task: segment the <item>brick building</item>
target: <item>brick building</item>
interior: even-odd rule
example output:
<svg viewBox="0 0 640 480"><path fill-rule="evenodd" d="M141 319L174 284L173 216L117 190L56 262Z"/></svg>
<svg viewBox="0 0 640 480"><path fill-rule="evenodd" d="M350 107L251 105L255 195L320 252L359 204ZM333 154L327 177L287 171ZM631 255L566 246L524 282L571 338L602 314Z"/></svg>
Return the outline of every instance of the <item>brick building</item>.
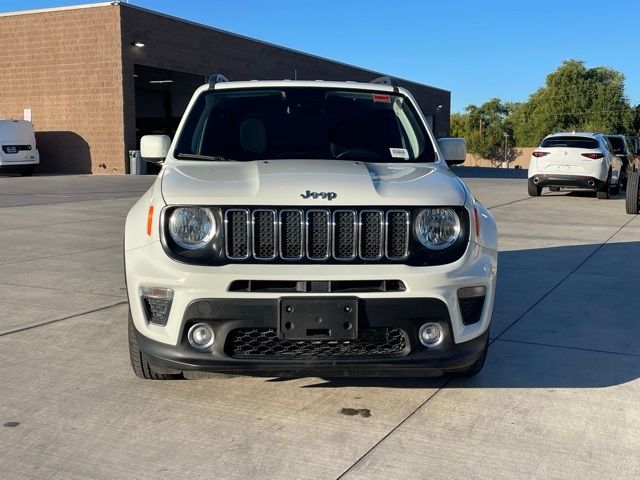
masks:
<svg viewBox="0 0 640 480"><path fill-rule="evenodd" d="M124 173L128 170L127 151L137 148L140 136L150 133L173 133L193 91L211 73L222 73L232 80L297 78L310 79L367 81L381 74L270 44L119 2L111 2L70 7L0 14L0 118L22 118L30 113L36 132L41 159L40 172L71 173ZM433 127L437 136L445 136L449 133L450 92L401 79L400 84L411 90Z"/></svg>

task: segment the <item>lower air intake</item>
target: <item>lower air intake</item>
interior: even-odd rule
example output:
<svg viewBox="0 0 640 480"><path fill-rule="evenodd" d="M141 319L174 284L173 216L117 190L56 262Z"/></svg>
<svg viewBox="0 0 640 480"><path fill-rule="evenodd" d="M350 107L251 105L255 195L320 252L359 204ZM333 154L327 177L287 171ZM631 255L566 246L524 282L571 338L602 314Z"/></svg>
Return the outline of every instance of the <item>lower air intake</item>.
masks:
<svg viewBox="0 0 640 480"><path fill-rule="evenodd" d="M361 358L381 356L401 356L408 353L409 347L404 330L396 328L370 328L360 329L357 338L352 340L312 340L292 341L278 338L277 329L267 328L242 328L232 330L227 338L226 349L227 354L234 358L288 359L295 360L301 357L332 358Z"/></svg>

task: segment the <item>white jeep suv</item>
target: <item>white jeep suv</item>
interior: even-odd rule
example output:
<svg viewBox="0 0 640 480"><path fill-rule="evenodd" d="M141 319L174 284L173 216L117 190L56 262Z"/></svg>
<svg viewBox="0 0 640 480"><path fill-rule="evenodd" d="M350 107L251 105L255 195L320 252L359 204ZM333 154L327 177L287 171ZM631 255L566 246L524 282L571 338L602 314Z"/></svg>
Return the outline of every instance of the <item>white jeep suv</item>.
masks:
<svg viewBox="0 0 640 480"><path fill-rule="evenodd" d="M482 369L487 352L497 272L497 231L492 215L476 201L465 184L446 165L464 162L466 147L463 139L435 139L413 97L386 77L370 83L306 81L269 81L229 82L216 75L195 92L172 143L164 136L143 136L141 157L162 161L162 168L152 188L133 206L126 219L125 267L129 306L129 343L133 370L139 377L151 379L181 378L189 370L280 376L320 375L331 376L437 375L449 372L473 375Z"/></svg>
<svg viewBox="0 0 640 480"><path fill-rule="evenodd" d="M528 174L528 193L532 196L540 196L543 187L548 187L552 191L557 191L563 187L586 189L597 192L597 199L608 199L610 194L618 194L622 178L622 161L615 154L606 136L600 133L580 132L560 132L545 137L541 144L532 154L529 165Z"/></svg>

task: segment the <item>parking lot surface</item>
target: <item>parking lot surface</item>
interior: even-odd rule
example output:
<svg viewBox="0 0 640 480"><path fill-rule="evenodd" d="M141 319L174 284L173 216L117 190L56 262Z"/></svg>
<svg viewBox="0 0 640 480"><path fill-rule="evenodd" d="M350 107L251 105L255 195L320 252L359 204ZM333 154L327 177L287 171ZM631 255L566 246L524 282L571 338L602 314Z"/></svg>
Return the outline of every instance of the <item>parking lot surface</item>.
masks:
<svg viewBox="0 0 640 480"><path fill-rule="evenodd" d="M154 179L134 176L0 177L0 478L7 479L236 479L507 478L640 478L640 217L625 214L623 196L604 201L589 194L547 193L538 198L527 197L524 172L470 169L458 169L478 198L489 207L497 219L500 237L500 264L490 352L484 371L474 379L334 379L308 378L288 380L225 376L186 381L151 382L137 379L130 370L127 347L126 304L122 266L122 242L125 212Z"/></svg>

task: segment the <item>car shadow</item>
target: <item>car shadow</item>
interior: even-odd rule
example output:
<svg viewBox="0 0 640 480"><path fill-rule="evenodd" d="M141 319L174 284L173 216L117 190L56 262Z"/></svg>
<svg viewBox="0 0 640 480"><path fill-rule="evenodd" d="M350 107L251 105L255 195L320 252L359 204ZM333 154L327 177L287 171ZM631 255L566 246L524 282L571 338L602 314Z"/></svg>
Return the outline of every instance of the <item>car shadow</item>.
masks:
<svg viewBox="0 0 640 480"><path fill-rule="evenodd" d="M498 283L492 326L492 338L487 362L480 375L470 378L449 376L420 378L320 378L300 388L378 387L389 388L438 388L446 385L450 388L602 388L623 384L640 378L640 298L637 293L640 282L640 241L566 246L500 252ZM613 275L610 265L619 265Z"/></svg>

